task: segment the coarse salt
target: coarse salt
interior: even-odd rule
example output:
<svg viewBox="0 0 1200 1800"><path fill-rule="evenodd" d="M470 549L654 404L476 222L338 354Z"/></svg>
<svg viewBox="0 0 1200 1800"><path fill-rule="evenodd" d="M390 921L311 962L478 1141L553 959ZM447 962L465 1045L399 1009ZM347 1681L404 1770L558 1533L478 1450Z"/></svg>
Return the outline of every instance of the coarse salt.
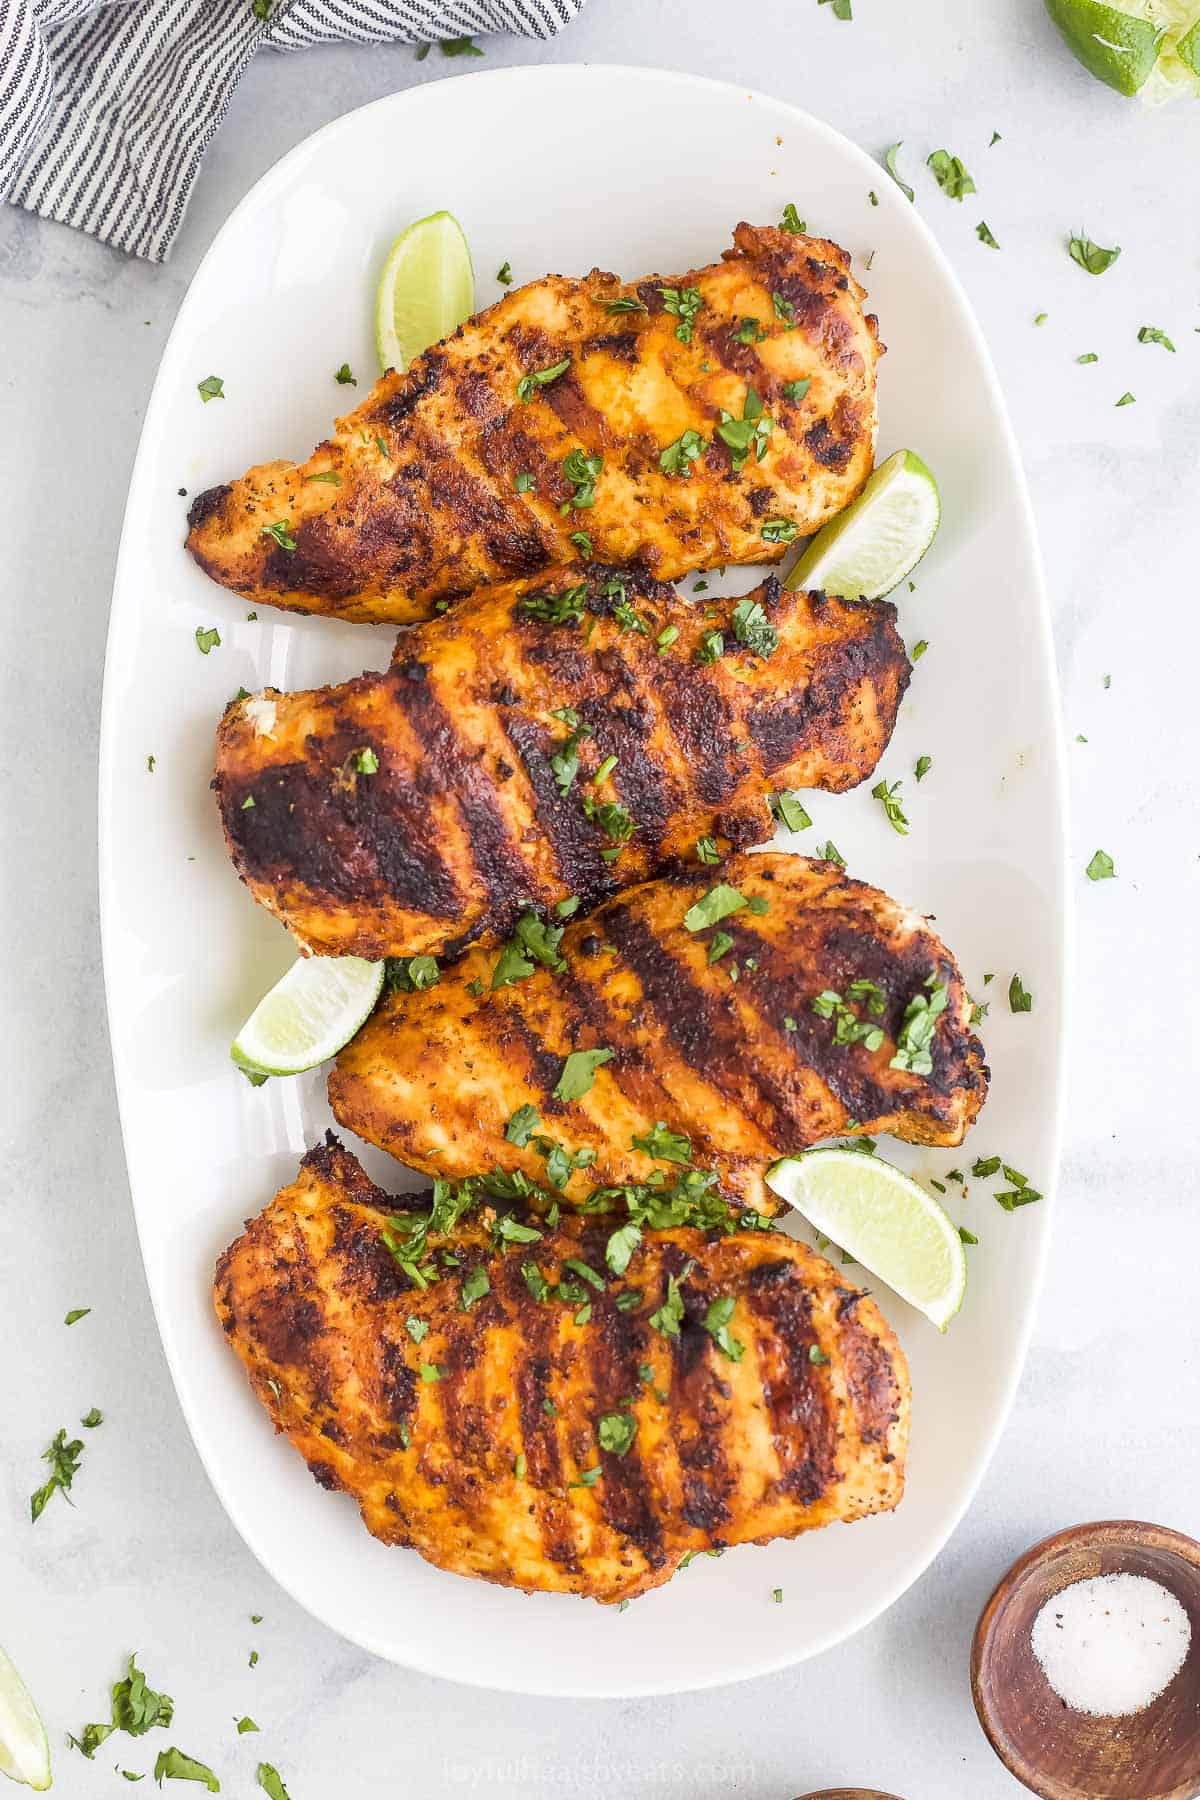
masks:
<svg viewBox="0 0 1200 1800"><path fill-rule="evenodd" d="M1046 1600L1033 1623L1031 1646L1053 1690L1071 1709L1092 1715L1117 1716L1140 1712L1163 1692L1186 1662L1191 1640L1191 1620L1175 1595L1156 1581L1138 1575L1115 1573L1075 1582Z"/></svg>

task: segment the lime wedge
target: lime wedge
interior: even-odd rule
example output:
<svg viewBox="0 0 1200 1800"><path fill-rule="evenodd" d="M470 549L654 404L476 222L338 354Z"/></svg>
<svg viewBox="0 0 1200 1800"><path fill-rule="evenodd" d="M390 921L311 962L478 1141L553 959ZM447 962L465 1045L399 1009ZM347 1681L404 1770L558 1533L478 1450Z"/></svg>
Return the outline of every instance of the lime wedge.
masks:
<svg viewBox="0 0 1200 1800"><path fill-rule="evenodd" d="M234 1062L253 1076L293 1075L328 1060L352 1038L373 1010L384 982L385 964L354 957L300 957L263 999L234 1039L230 1052Z"/></svg>
<svg viewBox="0 0 1200 1800"><path fill-rule="evenodd" d="M376 340L381 369L403 371L417 355L449 334L474 311L474 275L469 249L461 227L451 213L441 210L412 224L395 240L387 256L376 296Z"/></svg>
<svg viewBox="0 0 1200 1800"><path fill-rule="evenodd" d="M0 1771L13 1780L40 1792L50 1788L52 1782L48 1742L44 1726L31 1697L11 1660L0 1648Z"/></svg>
<svg viewBox="0 0 1200 1800"><path fill-rule="evenodd" d="M913 451L899 450L875 470L856 499L815 536L787 578L786 586L793 589L816 589L838 597L878 599L890 592L915 566L931 544L939 526L941 510L937 483L925 463Z"/></svg>
<svg viewBox="0 0 1200 1800"><path fill-rule="evenodd" d="M1156 63L1163 34L1161 28L1149 18L1149 5L1136 3L1128 8L1106 4L1101 0L1046 0L1047 11L1069 48L1090 73L1126 96L1134 96L1146 81Z"/></svg>
<svg viewBox="0 0 1200 1800"><path fill-rule="evenodd" d="M1200 76L1200 15L1196 21L1174 46L1175 54L1192 74Z"/></svg>
<svg viewBox="0 0 1200 1800"><path fill-rule="evenodd" d="M773 1192L796 1208L815 1227L944 1331L962 1304L966 1282L966 1253L957 1229L935 1198L909 1176L875 1155L843 1149L813 1151L777 1162L767 1171L766 1182Z"/></svg>

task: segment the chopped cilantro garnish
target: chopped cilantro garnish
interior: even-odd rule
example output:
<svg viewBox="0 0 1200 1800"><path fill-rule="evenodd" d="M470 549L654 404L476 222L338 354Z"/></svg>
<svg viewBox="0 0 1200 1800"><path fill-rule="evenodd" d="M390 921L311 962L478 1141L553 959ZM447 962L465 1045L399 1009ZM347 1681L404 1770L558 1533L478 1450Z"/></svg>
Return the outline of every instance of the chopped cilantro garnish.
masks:
<svg viewBox="0 0 1200 1800"><path fill-rule="evenodd" d="M597 1426L597 1440L602 1450L620 1457L625 1456L633 1445L637 1432L637 1421L634 1415L626 1409L600 1415Z"/></svg>
<svg viewBox="0 0 1200 1800"><path fill-rule="evenodd" d="M686 929L694 933L707 928L748 905L747 897L729 884L719 883L710 889L684 913L683 923Z"/></svg>
<svg viewBox="0 0 1200 1800"><path fill-rule="evenodd" d="M588 455L577 446L562 461L563 476L574 485L574 493L564 506L568 508L585 509L593 506L595 499L595 485L603 467L603 458L601 454Z"/></svg>
<svg viewBox="0 0 1200 1800"><path fill-rule="evenodd" d="M659 458L659 467L665 474L686 479L691 477L693 463L703 456L708 446L698 431L689 428L677 439L661 451Z"/></svg>
<svg viewBox="0 0 1200 1800"><path fill-rule="evenodd" d="M490 1293L490 1281L485 1265L479 1264L468 1272L462 1281L460 1287L459 1310L465 1312L469 1311L476 1301Z"/></svg>
<svg viewBox="0 0 1200 1800"><path fill-rule="evenodd" d="M651 1314L649 1322L652 1328L670 1338L678 1338L684 1316L684 1308L678 1280L674 1275L669 1275L665 1297L662 1305Z"/></svg>
<svg viewBox="0 0 1200 1800"><path fill-rule="evenodd" d="M806 223L800 218L795 203L789 202L785 205L781 221L781 229L794 234L803 234L806 230Z"/></svg>
<svg viewBox="0 0 1200 1800"><path fill-rule="evenodd" d="M882 779L870 789L872 796L881 802L887 821L899 835L908 835L908 823L899 798L899 791L903 783L899 780L889 784Z"/></svg>
<svg viewBox="0 0 1200 1800"><path fill-rule="evenodd" d="M695 320L704 303L700 291L693 287L681 289L663 287L658 290L663 298L665 311L679 320L675 328L675 336L681 342L686 344L692 341Z"/></svg>
<svg viewBox="0 0 1200 1800"><path fill-rule="evenodd" d="M472 36L467 35L447 40L439 40L439 44L442 54L447 57L457 57L461 56L482 57L485 53L474 41Z"/></svg>
<svg viewBox="0 0 1200 1800"><path fill-rule="evenodd" d="M780 518L772 518L763 522L760 531L761 537L767 542L790 543L798 536L798 528L793 521Z"/></svg>
<svg viewBox="0 0 1200 1800"><path fill-rule="evenodd" d="M129 1655L127 1676L116 1683L111 1690L111 1714L109 1723L93 1723L85 1726L80 1737L69 1736L69 1741L89 1759L94 1758L95 1751L114 1731L121 1730L132 1736L141 1736L154 1727L168 1728L172 1722L174 1707L173 1698L165 1693L158 1693L148 1687L143 1672L136 1667L134 1656Z"/></svg>
<svg viewBox="0 0 1200 1800"><path fill-rule="evenodd" d="M289 522L285 520L281 520L261 528L260 535L267 535L271 537L279 548L288 552L294 552L297 546L296 540L292 533L292 529Z"/></svg>
<svg viewBox="0 0 1200 1800"><path fill-rule="evenodd" d="M531 1104L527 1103L519 1107L508 1120L505 1130L505 1139L518 1147L525 1147L533 1133L539 1129L540 1121L537 1108Z"/></svg>
<svg viewBox="0 0 1200 1800"><path fill-rule="evenodd" d="M200 1761L172 1746L157 1755L153 1773L156 1782L160 1787L164 1778L201 1782L209 1793L220 1792L220 1782L211 1769Z"/></svg>
<svg viewBox="0 0 1200 1800"><path fill-rule="evenodd" d="M203 403L207 404L211 400L217 398L225 398L223 387L223 378L210 374L196 385Z"/></svg>
<svg viewBox="0 0 1200 1800"><path fill-rule="evenodd" d="M788 400L797 403L804 399L811 384L811 378L802 378L804 379L788 382L783 384L782 392Z"/></svg>
<svg viewBox="0 0 1200 1800"><path fill-rule="evenodd" d="M1102 849L1097 849L1094 853L1086 868L1086 873L1089 879L1094 882L1105 879L1114 878L1116 874L1114 863L1110 855Z"/></svg>
<svg viewBox="0 0 1200 1800"><path fill-rule="evenodd" d="M743 403L742 417L739 421L722 408L716 434L731 450L731 465L735 473L740 472L752 451L757 461L762 461L766 453L769 438L775 422L763 413L762 400L752 385L748 386Z"/></svg>
<svg viewBox="0 0 1200 1800"><path fill-rule="evenodd" d="M514 490L519 493L526 493L532 491L535 485L533 474L527 470L517 473L514 479Z"/></svg>
<svg viewBox="0 0 1200 1800"><path fill-rule="evenodd" d="M510 285L513 280L510 261L505 260L496 273L496 281L503 285Z"/></svg>
<svg viewBox="0 0 1200 1800"><path fill-rule="evenodd" d="M765 658L771 655L778 646L778 635L760 603L747 597L738 601L731 614L731 625L737 640L752 652Z"/></svg>
<svg viewBox="0 0 1200 1800"><path fill-rule="evenodd" d="M884 154L884 165L892 179L911 202L915 200L914 190L902 180L897 170L896 159L902 140L887 149Z"/></svg>
<svg viewBox="0 0 1200 1800"><path fill-rule="evenodd" d="M557 1083L553 1091L555 1098L564 1101L572 1101L581 1098L589 1092L593 1085L597 1069L612 1059L613 1050L602 1048L571 1052L565 1060Z"/></svg>
<svg viewBox="0 0 1200 1800"><path fill-rule="evenodd" d="M924 754L918 758L914 768L915 779L920 782L928 772L932 765L933 760L931 756Z"/></svg>
<svg viewBox="0 0 1200 1800"><path fill-rule="evenodd" d="M1009 1001L1011 1013L1027 1013L1032 1011L1033 1002L1031 993L1024 988L1019 974L1014 973L1011 979L1009 987Z"/></svg>
<svg viewBox="0 0 1200 1800"><path fill-rule="evenodd" d="M976 227L976 235L985 245L997 249L1001 248L986 222L981 220Z"/></svg>
<svg viewBox="0 0 1200 1800"><path fill-rule="evenodd" d="M648 311L646 304L638 297L630 296L625 296L600 302L609 314L631 313L638 312L644 313Z"/></svg>
<svg viewBox="0 0 1200 1800"><path fill-rule="evenodd" d="M516 390L518 399L524 403L532 400L537 390L556 380L565 374L571 363L571 357L568 355L557 363L529 372L519 379Z"/></svg>
<svg viewBox="0 0 1200 1800"><path fill-rule="evenodd" d="M335 372L335 381L341 385L357 385L357 380L353 375L348 362L344 362Z"/></svg>
<svg viewBox="0 0 1200 1800"><path fill-rule="evenodd" d="M50 1465L52 1473L44 1485L33 1493L30 1500L31 1520L36 1522L55 1491L60 1491L67 1498L84 1448L80 1440L67 1440L65 1428L60 1428L41 1457Z"/></svg>
<svg viewBox="0 0 1200 1800"><path fill-rule="evenodd" d="M943 149L934 151L927 159L927 165L932 171L939 186L948 197L961 202L965 195L976 191L976 185L959 158Z"/></svg>
<svg viewBox="0 0 1200 1800"><path fill-rule="evenodd" d="M64 1324L70 1326L77 1322L88 1315L92 1309L89 1307L71 1309L65 1316Z"/></svg>
<svg viewBox="0 0 1200 1800"><path fill-rule="evenodd" d="M715 1299L707 1307L703 1323L705 1329L712 1337L717 1346L730 1361L739 1362L744 1354L744 1345L729 1334L728 1325L734 1311L736 1302L733 1296L723 1296Z"/></svg>
<svg viewBox="0 0 1200 1800"><path fill-rule="evenodd" d="M716 662L724 653L725 646L723 633L717 630L710 630L703 633L694 654L695 662L702 665L710 665Z"/></svg>
<svg viewBox="0 0 1200 1800"><path fill-rule="evenodd" d="M198 626L195 630L194 636L198 648L202 654L208 655L213 648L221 646L221 638L217 627L206 629Z"/></svg>
<svg viewBox="0 0 1200 1800"><path fill-rule="evenodd" d="M688 1136L671 1131L663 1121L657 1121L649 1132L632 1137L632 1147L655 1159L683 1165L689 1164L691 1157L691 1141Z"/></svg>
<svg viewBox="0 0 1200 1800"><path fill-rule="evenodd" d="M267 1795L269 1800L290 1800L286 1788L276 1769L270 1764L263 1762L258 1764L256 1773L259 1786Z"/></svg>
<svg viewBox="0 0 1200 1800"><path fill-rule="evenodd" d="M897 1038L897 1049L888 1066L896 1069L929 1076L933 1068L931 1046L938 1017L945 1011L948 1001L948 988L932 975L925 982L928 993L919 992L908 1002Z"/></svg>
<svg viewBox="0 0 1200 1800"><path fill-rule="evenodd" d="M1068 248L1071 259L1090 274L1098 276L1112 266L1121 254L1120 246L1106 249L1096 244L1082 232L1069 238Z"/></svg>
<svg viewBox="0 0 1200 1800"><path fill-rule="evenodd" d="M1137 331L1137 342L1142 343L1153 343L1161 345L1169 351L1175 353L1175 346L1169 337L1160 328L1144 325Z"/></svg>
<svg viewBox="0 0 1200 1800"><path fill-rule="evenodd" d="M774 816L790 831L801 831L811 827L812 820L796 793L787 790L768 795L770 809Z"/></svg>
<svg viewBox="0 0 1200 1800"><path fill-rule="evenodd" d="M703 864L712 865L718 863L720 859L720 853L715 839L710 836L703 836L696 842L696 853L698 861Z"/></svg>

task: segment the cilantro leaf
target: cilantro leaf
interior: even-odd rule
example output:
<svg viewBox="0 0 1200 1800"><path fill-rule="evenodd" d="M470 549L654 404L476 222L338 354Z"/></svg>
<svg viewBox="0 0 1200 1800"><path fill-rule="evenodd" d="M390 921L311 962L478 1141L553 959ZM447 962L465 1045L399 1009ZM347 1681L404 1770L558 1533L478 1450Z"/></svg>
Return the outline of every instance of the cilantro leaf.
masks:
<svg viewBox="0 0 1200 1800"><path fill-rule="evenodd" d="M897 1049L888 1067L928 1076L933 1070L931 1045L938 1018L945 1011L948 1001L948 988L930 975L925 985L929 992L919 992L908 1002L897 1038Z"/></svg>
<svg viewBox="0 0 1200 1800"><path fill-rule="evenodd" d="M1094 882L1115 877L1116 872L1113 860L1109 854L1101 849L1097 849L1086 867L1086 873L1089 879Z"/></svg>
<svg viewBox="0 0 1200 1800"><path fill-rule="evenodd" d="M496 277L497 282L506 286L511 284L513 279L510 262L506 260L500 267L497 272Z"/></svg>
<svg viewBox="0 0 1200 1800"><path fill-rule="evenodd" d="M632 1147L655 1159L685 1165L691 1161L691 1139L685 1135L672 1132L663 1121L657 1121L648 1133L633 1136Z"/></svg>
<svg viewBox="0 0 1200 1800"><path fill-rule="evenodd" d="M341 385L358 385L356 379L353 375L348 362L344 362L335 372L335 381Z"/></svg>
<svg viewBox="0 0 1200 1800"><path fill-rule="evenodd" d="M602 1414L597 1423L597 1440L602 1450L623 1458L634 1444L638 1427L636 1417L628 1409Z"/></svg>
<svg viewBox="0 0 1200 1800"><path fill-rule="evenodd" d="M207 404L211 400L217 398L225 398L223 387L223 379L215 375L209 375L197 384L197 388L203 403Z"/></svg>
<svg viewBox="0 0 1200 1800"><path fill-rule="evenodd" d="M1032 1011L1033 1004L1032 995L1024 987L1019 974L1014 973L1011 979L1009 987L1009 1001L1011 1013L1027 1013Z"/></svg>
<svg viewBox="0 0 1200 1800"><path fill-rule="evenodd" d="M195 632L195 641L201 654L208 655L212 649L221 645L221 639L218 629L214 627L206 629L197 625Z"/></svg>
<svg viewBox="0 0 1200 1800"><path fill-rule="evenodd" d="M692 472L692 463L700 459L709 446L696 429L688 429L677 439L661 451L659 458L659 468L666 474L686 479L690 479Z"/></svg>
<svg viewBox="0 0 1200 1800"><path fill-rule="evenodd" d="M1096 244L1082 232L1069 238L1068 248L1071 259L1090 274L1096 276L1101 275L1114 264L1121 254L1120 246L1106 249Z"/></svg>
<svg viewBox="0 0 1200 1800"><path fill-rule="evenodd" d="M744 1354L744 1345L729 1334L728 1325L735 1308L735 1299L731 1296L724 1296L713 1300L707 1307L703 1323L705 1329L712 1337L717 1346L730 1361L739 1362Z"/></svg>
<svg viewBox="0 0 1200 1800"><path fill-rule="evenodd" d="M785 790L778 793L768 795L768 803L772 813L789 831L800 831L812 827L812 820L795 792Z"/></svg>
<svg viewBox="0 0 1200 1800"><path fill-rule="evenodd" d="M469 1271L462 1281L460 1287L459 1310L463 1312L470 1311L475 1302L490 1293L490 1282L486 1267L480 1263Z"/></svg>
<svg viewBox="0 0 1200 1800"><path fill-rule="evenodd" d="M882 779L870 789L871 796L881 801L887 821L899 835L908 835L909 826L899 798L899 791L903 783L899 779L890 784Z"/></svg>
<svg viewBox="0 0 1200 1800"><path fill-rule="evenodd" d="M927 165L932 171L939 186L948 197L960 202L967 194L976 192L976 185L959 158L942 149L933 152L927 159Z"/></svg>
<svg viewBox="0 0 1200 1800"><path fill-rule="evenodd" d="M1168 336L1159 328L1146 325L1138 329L1137 338L1138 343L1155 343L1164 347L1174 354L1176 347Z"/></svg>
<svg viewBox="0 0 1200 1800"><path fill-rule="evenodd" d="M800 219L794 203L789 202L785 205L781 221L781 229L794 234L803 234L806 230L806 222Z"/></svg>
<svg viewBox="0 0 1200 1800"><path fill-rule="evenodd" d="M452 57L468 56L473 57L482 57L485 53L474 41L472 36L467 35L447 40L439 40L439 46L444 57Z"/></svg>
<svg viewBox="0 0 1200 1800"><path fill-rule="evenodd" d="M902 143L902 139L887 149L884 154L884 166L891 177L912 204L915 200L914 190L902 180L898 172L896 164L897 155Z"/></svg>
<svg viewBox="0 0 1200 1800"><path fill-rule="evenodd" d="M64 1324L69 1327L88 1315L92 1309L89 1307L71 1309L65 1316Z"/></svg>
<svg viewBox="0 0 1200 1800"><path fill-rule="evenodd" d="M524 403L532 400L537 390L560 378L570 368L571 358L569 354L557 363L529 372L519 379L516 390L518 399Z"/></svg>
<svg viewBox="0 0 1200 1800"><path fill-rule="evenodd" d="M674 335L681 343L691 343L696 318L705 303L699 290L693 287L681 289L663 287L658 290L663 298L665 311L678 319Z"/></svg>
<svg viewBox="0 0 1200 1800"><path fill-rule="evenodd" d="M597 1069L612 1059L613 1050L600 1048L581 1051L573 1051L566 1057L557 1083L553 1091L555 1098L565 1101L577 1100L587 1094L592 1087Z"/></svg>
<svg viewBox="0 0 1200 1800"><path fill-rule="evenodd" d="M976 235L985 245L999 250L1000 246L990 229L985 221L981 220L976 227Z"/></svg>
<svg viewBox="0 0 1200 1800"><path fill-rule="evenodd" d="M531 1104L527 1103L519 1107L508 1120L505 1130L505 1137L508 1142L523 1148L528 1144L531 1135L538 1129L540 1122L537 1108Z"/></svg>
<svg viewBox="0 0 1200 1800"><path fill-rule="evenodd" d="M67 1499L84 1447L81 1440L66 1440L65 1428L60 1428L43 1454L42 1459L48 1462L52 1472L48 1480L30 1497L31 1521L35 1523L56 1491L60 1491Z"/></svg>
<svg viewBox="0 0 1200 1800"><path fill-rule="evenodd" d="M747 597L738 601L731 614L731 623L734 634L738 641L754 653L765 658L770 656L778 646L778 634L768 618L761 604Z"/></svg>
<svg viewBox="0 0 1200 1800"><path fill-rule="evenodd" d="M665 1297L662 1305L651 1314L649 1320L650 1326L668 1338L678 1338L684 1317L684 1308L678 1280L674 1275L669 1275Z"/></svg>
<svg viewBox="0 0 1200 1800"><path fill-rule="evenodd" d="M747 897L738 890L727 884L719 883L710 889L684 913L683 924L688 931L695 932L705 929L748 905Z"/></svg>
<svg viewBox="0 0 1200 1800"><path fill-rule="evenodd" d="M210 1794L220 1792L220 1782L211 1769L173 1746L159 1754L156 1760L153 1773L157 1784L161 1787L164 1778L202 1782Z"/></svg>

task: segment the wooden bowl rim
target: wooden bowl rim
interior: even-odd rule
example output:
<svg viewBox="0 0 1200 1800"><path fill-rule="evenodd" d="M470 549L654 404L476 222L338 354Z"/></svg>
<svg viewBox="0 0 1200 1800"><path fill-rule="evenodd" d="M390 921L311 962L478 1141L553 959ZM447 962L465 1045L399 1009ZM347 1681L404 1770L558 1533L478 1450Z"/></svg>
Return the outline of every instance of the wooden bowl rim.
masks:
<svg viewBox="0 0 1200 1800"><path fill-rule="evenodd" d="M998 1758L1015 1778L1045 1800L1085 1800L1081 1793L1058 1782L1051 1788L1044 1784L1049 1778L1029 1763L1007 1736L1000 1733L998 1717L984 1696L981 1678L983 1659L1001 1604L1040 1566L1064 1550L1078 1550L1093 1547L1161 1550L1172 1554L1193 1568L1200 1587L1200 1542L1171 1528L1133 1519L1112 1519L1070 1526L1041 1539L1020 1556L998 1580L983 1607L973 1637L970 1664L971 1693L979 1723ZM1192 1800L1198 1781L1189 1781L1173 1789L1145 1796L1145 1800ZM1140 1800L1131 1790L1129 1800Z"/></svg>

